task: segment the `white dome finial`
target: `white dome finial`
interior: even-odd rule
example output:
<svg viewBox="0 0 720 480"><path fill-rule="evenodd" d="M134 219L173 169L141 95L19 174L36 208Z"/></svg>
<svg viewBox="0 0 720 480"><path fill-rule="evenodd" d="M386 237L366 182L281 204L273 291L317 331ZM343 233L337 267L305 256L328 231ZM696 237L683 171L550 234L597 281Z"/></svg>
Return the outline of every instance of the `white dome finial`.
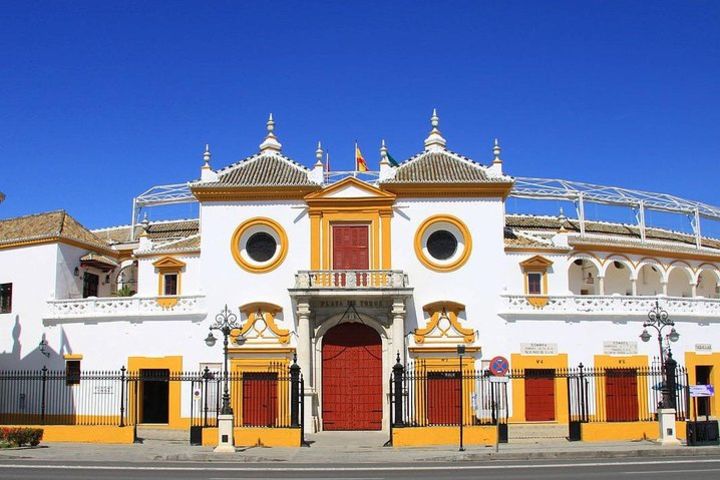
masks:
<svg viewBox="0 0 720 480"><path fill-rule="evenodd" d="M497 138L494 139L493 156L494 154L493 164L500 164L502 163L502 159L500 158L501 148L499 144L499 142Z"/></svg>
<svg viewBox="0 0 720 480"><path fill-rule="evenodd" d="M446 140L442 136L438 128L439 122L439 118L437 114L437 111L434 107L433 112L431 119L431 124L432 128L430 134L425 140L425 150L430 151L440 151L445 150Z"/></svg>
<svg viewBox="0 0 720 480"><path fill-rule="evenodd" d="M316 160L317 158L316 164L318 164L322 165L323 151L321 143L321 141L318 141L316 152Z"/></svg>
<svg viewBox="0 0 720 480"><path fill-rule="evenodd" d="M280 153L282 145L280 143L274 133L275 124L272 113L270 113L266 126L268 132L263 142L260 146L261 153Z"/></svg>
<svg viewBox="0 0 720 480"><path fill-rule="evenodd" d="M204 167L210 168L211 154L209 144L206 144L204 154L203 152Z"/></svg>

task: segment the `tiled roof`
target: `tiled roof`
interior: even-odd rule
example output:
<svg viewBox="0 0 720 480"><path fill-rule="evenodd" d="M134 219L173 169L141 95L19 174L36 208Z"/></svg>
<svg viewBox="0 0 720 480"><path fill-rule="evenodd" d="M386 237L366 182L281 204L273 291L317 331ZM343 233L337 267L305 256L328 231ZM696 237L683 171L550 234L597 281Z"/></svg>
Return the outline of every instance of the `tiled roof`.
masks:
<svg viewBox="0 0 720 480"><path fill-rule="evenodd" d="M308 175L309 169L285 156L278 153L258 153L218 171L218 180L214 182L195 183L193 188L242 187L259 187L266 186L270 187L287 186L303 186L314 187L318 185L309 180Z"/></svg>
<svg viewBox="0 0 720 480"><path fill-rule="evenodd" d="M504 242L506 247L544 248L553 249L557 248L550 239L543 239L528 235L508 227L504 228Z"/></svg>
<svg viewBox="0 0 720 480"><path fill-rule="evenodd" d="M152 250L142 253L148 253L152 254L157 253L172 253L191 252L198 251L200 248L201 236L198 234L179 240L158 244L153 244Z"/></svg>
<svg viewBox="0 0 720 480"><path fill-rule="evenodd" d="M512 182L512 178L505 176L496 176L489 174L487 167L457 153L446 150L442 151L425 151L406 160L398 166L394 177L382 183L445 183Z"/></svg>
<svg viewBox="0 0 720 480"><path fill-rule="evenodd" d="M199 219L182 219L184 220L163 221L153 222L149 223L147 231L148 237L154 241L171 240L184 238L195 235L199 232ZM130 243L130 233L131 227L128 225L95 230L92 232L112 245L126 243ZM143 231L143 225L139 224L135 228L135 242Z"/></svg>
<svg viewBox="0 0 720 480"><path fill-rule="evenodd" d="M514 229L529 230L559 230L561 222L558 217L510 214L506 216L506 226ZM603 235L624 237L628 239L641 239L639 227L635 225L594 221L585 221L585 232L589 234L598 234L593 238L598 239ZM689 234L656 228L646 228L646 240L665 241L695 246L695 237ZM565 219L562 223L564 228L569 232L575 233L580 231L579 221L575 219ZM701 243L704 248L720 249L720 240L703 237Z"/></svg>
<svg viewBox="0 0 720 480"><path fill-rule="evenodd" d="M96 264L100 264L112 267L116 267L119 265L117 261L107 256L99 254L92 252L87 254L80 257L80 261L86 263Z"/></svg>
<svg viewBox="0 0 720 480"><path fill-rule="evenodd" d="M18 243L58 239L69 240L85 244L89 247L93 247L108 251L108 245L101 239L83 226L63 210L49 212L13 218L0 221L0 246Z"/></svg>

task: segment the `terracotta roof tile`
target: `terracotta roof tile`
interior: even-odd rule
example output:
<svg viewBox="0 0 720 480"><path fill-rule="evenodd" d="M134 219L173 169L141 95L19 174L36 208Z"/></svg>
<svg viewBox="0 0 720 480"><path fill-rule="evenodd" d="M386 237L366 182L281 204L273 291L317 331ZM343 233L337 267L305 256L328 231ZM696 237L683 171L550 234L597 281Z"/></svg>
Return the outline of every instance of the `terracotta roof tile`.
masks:
<svg viewBox="0 0 720 480"><path fill-rule="evenodd" d="M382 183L446 183L511 182L512 178L504 176L498 177L489 174L487 167L459 154L447 150L442 152L425 151L403 162L396 170L395 177Z"/></svg>
<svg viewBox="0 0 720 480"><path fill-rule="evenodd" d="M308 175L309 169L283 155L277 153L269 154L259 153L218 171L218 180L215 182L195 183L193 188L219 187L296 186L318 186L309 180Z"/></svg>

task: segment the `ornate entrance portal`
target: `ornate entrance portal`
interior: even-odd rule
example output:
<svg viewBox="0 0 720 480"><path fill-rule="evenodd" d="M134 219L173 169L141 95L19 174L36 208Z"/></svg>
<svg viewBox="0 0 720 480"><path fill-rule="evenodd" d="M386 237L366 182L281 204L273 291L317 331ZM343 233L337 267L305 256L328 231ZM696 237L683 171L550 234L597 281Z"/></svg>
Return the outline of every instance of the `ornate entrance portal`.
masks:
<svg viewBox="0 0 720 480"><path fill-rule="evenodd" d="M383 413L382 380L382 349L380 335L372 328L361 323L343 323L328 330L323 339L322 352L322 417L324 430L381 430Z"/></svg>

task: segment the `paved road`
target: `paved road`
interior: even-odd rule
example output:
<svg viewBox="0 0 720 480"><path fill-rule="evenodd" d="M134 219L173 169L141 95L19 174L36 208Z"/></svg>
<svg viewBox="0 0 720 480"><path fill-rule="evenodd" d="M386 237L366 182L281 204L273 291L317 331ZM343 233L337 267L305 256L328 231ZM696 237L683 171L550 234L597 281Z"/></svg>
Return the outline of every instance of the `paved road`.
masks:
<svg viewBox="0 0 720 480"><path fill-rule="evenodd" d="M161 463L155 462L130 464L89 462L57 463L21 461L0 461L0 478L56 480L85 479L109 480L128 479L136 480L145 479L193 479L214 480L237 479L343 479L366 480L399 479L431 479L435 480L454 479L510 480L545 479L621 480L625 477L630 478L660 480L675 480L679 477L705 478L710 479L720 478L720 455L700 458L626 459L587 461L575 461L499 462L458 462L450 464L427 463L403 464L388 464L380 466L370 466L366 464L325 466L319 465L291 465L279 463L266 465L252 464L248 465L186 462L180 463Z"/></svg>

